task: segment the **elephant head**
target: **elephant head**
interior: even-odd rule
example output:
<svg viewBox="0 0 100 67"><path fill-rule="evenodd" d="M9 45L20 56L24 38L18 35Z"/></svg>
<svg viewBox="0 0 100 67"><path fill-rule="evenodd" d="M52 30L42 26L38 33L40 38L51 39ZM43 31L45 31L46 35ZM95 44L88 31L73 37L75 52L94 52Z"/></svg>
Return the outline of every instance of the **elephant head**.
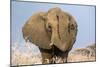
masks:
<svg viewBox="0 0 100 67"><path fill-rule="evenodd" d="M71 15L68 13L61 10L60 8L56 7L57 8L53 8L49 10L47 11L49 12L42 12L32 15L30 18L25 24L22 29L24 39L27 40L28 40L33 43L37 45L39 47L45 49L51 49L53 45L57 47L60 50L64 52L64 51L69 50L71 49L76 39L77 31L77 25L75 20L72 15Z"/></svg>

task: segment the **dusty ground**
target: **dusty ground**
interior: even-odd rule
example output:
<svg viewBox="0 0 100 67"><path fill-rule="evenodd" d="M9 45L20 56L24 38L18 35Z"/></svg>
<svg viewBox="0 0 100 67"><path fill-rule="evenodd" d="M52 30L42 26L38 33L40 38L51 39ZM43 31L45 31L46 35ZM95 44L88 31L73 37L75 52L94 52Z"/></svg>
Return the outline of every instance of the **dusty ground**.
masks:
<svg viewBox="0 0 100 67"><path fill-rule="evenodd" d="M19 49L18 46L17 47L13 47L12 49L12 53L11 58L12 56L11 61L11 65L24 65L37 64L41 64L41 59L42 59L40 54L36 54L34 55L31 51L33 50L30 50L26 52L22 52L19 50L17 49ZM68 58L68 62L75 62L88 61L95 61L96 60L95 57L96 53L95 55L95 44L93 44L85 48L81 48L73 50L69 53ZM27 47L29 48L27 49L32 49L30 47L26 46Z"/></svg>

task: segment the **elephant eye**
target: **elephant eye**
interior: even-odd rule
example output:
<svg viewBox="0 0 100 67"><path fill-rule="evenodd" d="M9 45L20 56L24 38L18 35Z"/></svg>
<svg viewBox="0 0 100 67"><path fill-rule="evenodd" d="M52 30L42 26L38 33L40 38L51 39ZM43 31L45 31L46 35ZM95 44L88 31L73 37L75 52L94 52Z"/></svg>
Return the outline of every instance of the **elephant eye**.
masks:
<svg viewBox="0 0 100 67"><path fill-rule="evenodd" d="M48 30L50 33L52 29L50 25L48 26Z"/></svg>
<svg viewBox="0 0 100 67"><path fill-rule="evenodd" d="M70 31L75 29L74 24L70 24L69 22L68 27L68 31L70 34Z"/></svg>
<svg viewBox="0 0 100 67"><path fill-rule="evenodd" d="M75 29L73 24L71 24L70 29L73 30Z"/></svg>

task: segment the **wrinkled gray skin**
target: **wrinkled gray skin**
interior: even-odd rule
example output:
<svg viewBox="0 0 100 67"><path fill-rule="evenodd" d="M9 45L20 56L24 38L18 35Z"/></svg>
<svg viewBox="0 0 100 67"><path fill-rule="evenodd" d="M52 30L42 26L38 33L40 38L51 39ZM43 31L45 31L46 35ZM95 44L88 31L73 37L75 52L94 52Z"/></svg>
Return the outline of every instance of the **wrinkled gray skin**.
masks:
<svg viewBox="0 0 100 67"><path fill-rule="evenodd" d="M37 46L39 47L42 57L42 62L43 64L50 63L62 63L67 62L67 59L68 53L72 48L73 44L75 43L77 32L77 25L75 19L68 13L61 10L61 9L57 7L55 8L50 9L48 12L42 12L32 15L23 27L22 30L24 39L27 41L27 40L33 43Z"/></svg>

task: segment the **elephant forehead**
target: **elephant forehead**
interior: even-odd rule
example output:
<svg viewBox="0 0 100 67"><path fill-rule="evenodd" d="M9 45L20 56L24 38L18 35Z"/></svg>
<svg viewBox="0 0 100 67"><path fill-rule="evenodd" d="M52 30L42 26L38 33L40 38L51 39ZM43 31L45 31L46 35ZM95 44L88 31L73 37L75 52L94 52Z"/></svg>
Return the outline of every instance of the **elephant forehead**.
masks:
<svg viewBox="0 0 100 67"><path fill-rule="evenodd" d="M47 17L50 18L55 19L56 15L60 13L61 11L61 9L59 8L54 8L50 9L47 13Z"/></svg>
<svg viewBox="0 0 100 67"><path fill-rule="evenodd" d="M56 21L56 14L55 13L51 13L47 15L47 20L50 21Z"/></svg>

